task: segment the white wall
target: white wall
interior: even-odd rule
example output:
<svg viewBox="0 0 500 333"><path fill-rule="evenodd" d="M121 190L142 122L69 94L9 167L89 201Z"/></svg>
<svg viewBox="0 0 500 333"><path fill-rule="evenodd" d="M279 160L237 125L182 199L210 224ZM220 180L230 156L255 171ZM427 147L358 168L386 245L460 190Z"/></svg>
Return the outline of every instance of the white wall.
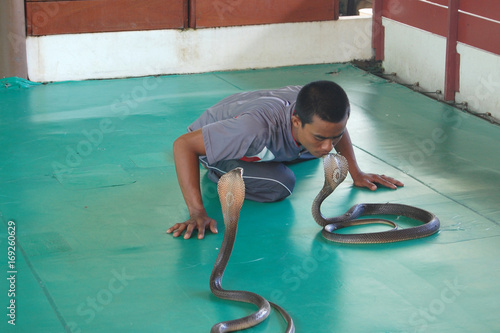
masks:
<svg viewBox="0 0 500 333"><path fill-rule="evenodd" d="M433 91L440 90L444 92L446 38L388 19L384 18L383 23L385 30L385 57L383 64L386 73L397 72L398 80L410 84L418 82L423 91ZM460 82L459 91L456 95L456 103L467 102L470 109L474 111L483 113L490 112L495 118L500 119L500 56L486 52L470 46L458 43L457 50L460 55Z"/></svg>
<svg viewBox="0 0 500 333"><path fill-rule="evenodd" d="M467 102L470 109L477 112L490 112L495 118L500 119L500 56L460 43L459 42L457 49L460 56L460 92L456 94L456 102Z"/></svg>
<svg viewBox="0 0 500 333"><path fill-rule="evenodd" d="M346 62L356 59L365 60L372 58L371 39L371 17L349 17L333 21L279 24L188 30L165 30L59 35L35 37L28 37L27 42L28 68L29 79L36 82L95 79L140 76L159 74L176 74L272 67L307 64Z"/></svg>
<svg viewBox="0 0 500 333"><path fill-rule="evenodd" d="M385 30L385 52L383 64L386 73L391 73L395 72L404 82L412 84L416 82L429 91L444 90L446 39L440 36L388 19L384 18L383 23Z"/></svg>

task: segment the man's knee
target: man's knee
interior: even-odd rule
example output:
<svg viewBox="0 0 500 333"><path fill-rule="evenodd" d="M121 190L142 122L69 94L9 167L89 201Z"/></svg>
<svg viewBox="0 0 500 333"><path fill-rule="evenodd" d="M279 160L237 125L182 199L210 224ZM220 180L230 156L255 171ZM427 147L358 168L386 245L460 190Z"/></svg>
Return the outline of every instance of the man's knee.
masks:
<svg viewBox="0 0 500 333"><path fill-rule="evenodd" d="M296 179L294 174L288 167L284 167L284 172L280 173L279 177L270 178L260 177L244 176L246 187L246 197L247 199L259 202L274 202L282 200L292 194L295 184Z"/></svg>
<svg viewBox="0 0 500 333"><path fill-rule="evenodd" d="M245 162L237 160L225 161L219 162L215 165L208 165L205 160L201 160L202 164L206 166L208 170L208 178L216 183L224 173L236 167L240 167L244 168L243 177L246 189L245 194L247 199L259 202L273 202L282 200L290 195L294 188L296 179L293 171L282 163L276 162L264 162L260 163L250 162Z"/></svg>

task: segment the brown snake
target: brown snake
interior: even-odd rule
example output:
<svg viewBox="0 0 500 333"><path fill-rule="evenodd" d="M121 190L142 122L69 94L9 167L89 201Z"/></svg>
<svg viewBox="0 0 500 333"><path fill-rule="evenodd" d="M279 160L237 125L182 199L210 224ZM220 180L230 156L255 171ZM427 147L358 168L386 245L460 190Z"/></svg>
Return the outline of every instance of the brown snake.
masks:
<svg viewBox="0 0 500 333"><path fill-rule="evenodd" d="M347 176L348 168L347 160L343 156L336 154L329 154L324 157L325 181L324 186L314 200L312 207L312 214L316 222L323 227L322 233L325 238L332 241L346 243L386 243L419 238L431 235L438 231L440 224L439 220L434 214L419 208L407 205L390 203L382 204L358 204L354 206L345 214L337 217L325 218L321 213L321 204ZM225 228L224 237L210 279L210 288L213 294L219 298L244 302L255 304L259 308L256 312L243 318L217 323L211 328L211 333L238 331L254 326L265 320L269 316L271 305L280 312L287 323L286 333L294 333L295 329L292 319L284 309L277 305L252 292L245 291L225 290L221 285L223 275L226 268L234 245L240 211L245 197L245 186L242 176L243 168L236 168L223 175L218 182L218 191L222 209ZM394 227L391 231L357 234L338 234L333 231L342 228L356 225L378 223L388 224ZM394 222L383 219L357 219L366 215L396 215L405 216L423 222L423 224L416 227L399 229Z"/></svg>
<svg viewBox="0 0 500 333"><path fill-rule="evenodd" d="M212 327L211 333L222 332L229 332L241 330L257 325L268 317L270 313L270 305L279 311L287 323L286 333L294 333L295 331L293 320L284 309L277 305L268 301L259 295L246 291L224 290L221 285L223 275L232 251L236 236L237 226L240 212L245 196L245 186L242 176L243 172L243 168L236 168L223 175L218 182L218 191L222 209L225 227L224 238L211 274L210 281L210 288L213 294L219 298L244 302L255 304L259 309L252 314L242 318L218 323Z"/></svg>
<svg viewBox="0 0 500 333"><path fill-rule="evenodd" d="M337 217L325 218L321 213L321 204L347 176L348 168L347 160L342 156L338 154L329 154L324 157L325 180L323 188L313 201L312 210L313 217L318 224L323 227L322 233L325 238L332 241L344 243L387 243L420 238L432 235L438 231L440 226L440 221L435 215L425 210L416 207L400 204L389 203L381 204L376 203L372 204L363 203L355 205L348 210L345 214ZM354 225L369 224L373 223L378 224L387 224L395 227L388 231L381 232L354 234L338 234L333 231ZM357 219L366 215L393 215L404 216L424 223L415 227L400 229L394 222L383 219Z"/></svg>

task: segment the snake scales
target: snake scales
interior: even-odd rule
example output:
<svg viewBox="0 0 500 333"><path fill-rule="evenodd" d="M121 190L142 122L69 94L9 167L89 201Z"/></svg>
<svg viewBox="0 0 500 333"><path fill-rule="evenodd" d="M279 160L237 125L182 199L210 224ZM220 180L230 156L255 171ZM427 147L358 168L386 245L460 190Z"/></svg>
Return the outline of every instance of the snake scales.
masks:
<svg viewBox="0 0 500 333"><path fill-rule="evenodd" d="M312 213L313 217L318 224L323 227L322 233L325 238L332 241L344 243L386 243L421 238L431 235L438 231L440 224L439 219L433 214L425 210L416 207L400 204L389 203L381 204L371 204L363 203L355 205L348 210L345 214L337 217L325 218L321 213L321 204L347 176L348 168L347 160L343 156L336 154L329 154L324 157L325 182L323 187L314 200L312 207ZM354 225L369 224L372 223L381 223L393 226L392 230L381 232L354 234L338 234L333 231ZM359 217L368 215L393 215L404 216L424 223L415 227L400 229L394 222L383 219L358 219Z"/></svg>
<svg viewBox="0 0 500 333"><path fill-rule="evenodd" d="M225 227L224 238L211 274L210 281L210 288L213 294L220 298L250 303L254 304L258 307L257 311L250 315L242 318L218 323L212 327L211 333L224 332L229 332L241 330L257 325L268 317L270 313L270 306L272 306L283 316L287 323L286 333L294 333L295 331L293 320L284 309L277 305L268 301L259 295L246 291L242 291L226 290L222 288L221 283L223 275L231 254L235 240L239 215L245 195L245 186L242 178L243 168L235 168L221 177L218 183L218 192L221 203Z"/></svg>
<svg viewBox="0 0 500 333"><path fill-rule="evenodd" d="M324 201L346 177L348 170L347 160L343 156L336 154L329 154L324 158L325 180L324 186L314 200L312 207L312 214L316 222L323 227L322 233L325 238L332 241L347 243L386 243L419 238L434 234L439 228L440 223L438 218L433 214L419 208L400 204L358 204L354 206L345 214L337 217L325 218L321 213L321 205ZM218 184L218 191L223 213L225 228L224 238L210 277L210 288L213 294L220 298L256 304L257 311L245 317L215 324L210 333L238 331L257 325L269 316L271 306L278 310L287 322L286 333L291 333L295 332L293 320L284 309L277 305L252 292L245 291L225 290L221 285L223 275L231 254L235 240L239 216L245 195L245 186L242 178L243 168L235 168L221 177ZM334 230L354 225L366 224L368 223L381 223L388 224L394 227L391 231L361 234L336 234ZM399 230L394 222L382 219L356 219L365 215L400 215L421 221L423 224L416 227Z"/></svg>

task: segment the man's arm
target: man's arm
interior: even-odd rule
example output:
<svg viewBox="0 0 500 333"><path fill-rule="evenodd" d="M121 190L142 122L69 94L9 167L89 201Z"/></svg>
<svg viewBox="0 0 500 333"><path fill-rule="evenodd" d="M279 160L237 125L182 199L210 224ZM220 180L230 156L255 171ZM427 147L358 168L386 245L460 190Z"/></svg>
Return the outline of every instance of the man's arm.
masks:
<svg viewBox="0 0 500 333"><path fill-rule="evenodd" d="M351 140L347 128L344 134L340 141L335 146L335 150L346 158L349 165L349 170L355 186L366 187L373 191L377 189L376 183L392 189L396 189L399 186L404 186L404 184L398 180L384 175L380 175L362 172L359 167L356 160Z"/></svg>
<svg viewBox="0 0 500 333"><path fill-rule="evenodd" d="M213 233L217 233L217 222L208 216L204 207L200 188L199 163L199 156L206 155L206 152L201 129L185 134L176 139L173 145L173 151L177 176L182 193L189 212L190 218L186 221L181 223L177 223L168 229L166 233L173 233L173 237L179 237L185 230L184 239L190 238L194 229L198 229L198 239L204 239L205 229L209 228Z"/></svg>

